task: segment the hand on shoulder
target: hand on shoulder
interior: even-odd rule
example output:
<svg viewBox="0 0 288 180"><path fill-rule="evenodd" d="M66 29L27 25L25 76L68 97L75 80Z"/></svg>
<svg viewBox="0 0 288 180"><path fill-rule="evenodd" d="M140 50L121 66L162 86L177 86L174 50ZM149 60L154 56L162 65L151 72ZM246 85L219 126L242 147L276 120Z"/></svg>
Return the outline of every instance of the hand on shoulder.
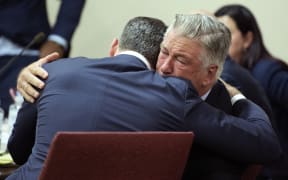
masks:
<svg viewBox="0 0 288 180"><path fill-rule="evenodd" d="M39 96L39 92L35 89L37 88L41 89L45 86L44 82L39 78L45 79L48 77L48 73L42 67L43 64L50 62L59 58L59 54L56 52L48 55L31 64L26 67L22 69L18 76L17 83L17 89L25 99L29 102L33 103L38 96Z"/></svg>

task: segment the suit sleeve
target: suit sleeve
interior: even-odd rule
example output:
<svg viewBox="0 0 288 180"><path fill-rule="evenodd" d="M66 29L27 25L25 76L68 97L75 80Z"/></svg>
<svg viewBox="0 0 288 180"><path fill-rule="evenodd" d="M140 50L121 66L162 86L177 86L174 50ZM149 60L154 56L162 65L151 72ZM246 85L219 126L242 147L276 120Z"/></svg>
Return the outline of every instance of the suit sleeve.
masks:
<svg viewBox="0 0 288 180"><path fill-rule="evenodd" d="M233 105L234 114L238 116L238 117L225 114L225 113L212 107L204 102L195 98L186 103L186 118L187 127L195 133L195 142L222 155L224 157L241 162L250 163L261 163L277 159L281 154L281 148L277 137L269 122L268 118L264 111L251 101L246 99L240 100Z"/></svg>
<svg viewBox="0 0 288 180"><path fill-rule="evenodd" d="M77 27L80 20L81 14L84 7L85 1L86 0L72 0L74 1L68 0L62 0L62 1L57 17L56 23L54 27L53 29L52 27L52 33L50 34L56 34L66 39L69 45L73 34Z"/></svg>
<svg viewBox="0 0 288 180"><path fill-rule="evenodd" d="M24 164L27 160L32 151L32 148L34 144L35 138L35 133L37 118L37 110L35 104L31 104L25 102L22 107L19 111L13 128L12 133L9 138L8 145L8 150L16 164L20 165Z"/></svg>

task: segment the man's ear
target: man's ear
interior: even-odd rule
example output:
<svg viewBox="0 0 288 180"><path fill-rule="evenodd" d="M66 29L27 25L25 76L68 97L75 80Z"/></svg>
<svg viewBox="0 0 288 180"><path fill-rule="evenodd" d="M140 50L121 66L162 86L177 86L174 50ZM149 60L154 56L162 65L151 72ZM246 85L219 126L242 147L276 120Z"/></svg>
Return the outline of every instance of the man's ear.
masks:
<svg viewBox="0 0 288 180"><path fill-rule="evenodd" d="M211 84L212 83L214 83L217 78L216 76L217 74L218 66L214 64L210 65L209 65L207 69L207 74L206 78L205 78L203 83L204 87L205 87Z"/></svg>
<svg viewBox="0 0 288 180"><path fill-rule="evenodd" d="M244 37L244 47L246 50L249 46L250 47L251 44L253 40L254 36L252 32L250 31L248 31L246 35Z"/></svg>
<svg viewBox="0 0 288 180"><path fill-rule="evenodd" d="M117 38L114 38L111 44L110 51L109 50L109 54L112 58L112 56L115 56L118 51L118 47L119 43Z"/></svg>

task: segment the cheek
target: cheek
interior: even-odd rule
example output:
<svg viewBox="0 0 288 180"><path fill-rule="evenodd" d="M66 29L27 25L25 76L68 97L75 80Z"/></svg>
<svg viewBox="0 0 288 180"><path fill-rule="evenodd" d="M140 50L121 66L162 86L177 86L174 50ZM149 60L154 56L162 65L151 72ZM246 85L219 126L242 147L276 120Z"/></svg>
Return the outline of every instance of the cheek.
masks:
<svg viewBox="0 0 288 180"><path fill-rule="evenodd" d="M174 70L176 75L177 73L177 76L187 79L191 81L194 80L194 75L193 71L192 71L186 67L178 66L176 65L175 69Z"/></svg>
<svg viewBox="0 0 288 180"><path fill-rule="evenodd" d="M205 79L207 74L199 72L195 72L191 78L190 79L191 82L198 92L199 94L202 90L203 86L205 82Z"/></svg>
<svg viewBox="0 0 288 180"><path fill-rule="evenodd" d="M164 61L163 55L162 57L161 54L158 56L158 58L156 66L156 70L157 70L163 65Z"/></svg>
<svg viewBox="0 0 288 180"><path fill-rule="evenodd" d="M229 54L233 59L237 59L241 53L243 49L243 41L241 37L242 36L237 35L239 34L234 34L233 36L232 34L231 44L229 48Z"/></svg>

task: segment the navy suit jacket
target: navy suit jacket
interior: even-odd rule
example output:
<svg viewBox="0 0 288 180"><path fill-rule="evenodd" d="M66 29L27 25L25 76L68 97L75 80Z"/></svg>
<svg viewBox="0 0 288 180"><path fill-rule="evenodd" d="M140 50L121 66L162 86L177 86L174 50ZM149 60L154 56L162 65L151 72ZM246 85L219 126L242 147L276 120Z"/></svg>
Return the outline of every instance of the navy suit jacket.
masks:
<svg viewBox="0 0 288 180"><path fill-rule="evenodd" d="M277 126L278 130L277 132L282 146L283 151L285 152L283 157L278 161L270 166L274 168L273 169L272 174L277 176L278 175L285 175L286 179L288 176L288 170L287 172L288 166L288 67L284 65L278 61L270 59L263 59L257 63L251 70L252 75L258 80L263 87L270 101L273 111L275 119L275 122Z"/></svg>
<svg viewBox="0 0 288 180"><path fill-rule="evenodd" d="M50 27L47 15L46 2L45 0L0 0L0 36L4 36L8 38L14 42L20 45L25 46L30 42L37 33L43 32L47 35L51 34L56 34L61 36L66 39L69 45L73 33L78 24L83 6L84 6L85 0L61 0L61 4L58 15L57 20L55 24L52 28ZM33 47L38 49L39 44Z"/></svg>
<svg viewBox="0 0 288 180"><path fill-rule="evenodd" d="M218 153L214 152L214 149L209 149L202 145L197 143L194 143L192 148L190 154L184 174L183 179L188 180L194 179L209 180L240 180L240 179L245 167L247 166L247 163L240 162L238 161L234 161ZM228 114L233 114L231 101L230 96L222 82L218 81L213 87L210 92L205 101L212 106L222 110Z"/></svg>
<svg viewBox="0 0 288 180"><path fill-rule="evenodd" d="M114 57L94 60L84 58L66 59L53 62L44 66L49 74L46 85L37 102L37 108L38 114L37 119L35 143L27 162L15 171L8 179L37 179L48 151L50 143L56 132L61 131L192 131L196 134L195 142L222 155L226 158L242 162L261 162L273 160L279 156L281 151L276 135L268 122L268 118L261 108L248 100L240 100L233 105L233 112L241 118L227 115L202 101L191 84L185 80L173 77L163 77L153 71L148 70L142 62L134 56L122 54ZM23 128L19 125L31 120L17 118L12 134L9 140L9 150L13 158L22 153L17 149L23 145L23 137L17 133L32 130Z"/></svg>

